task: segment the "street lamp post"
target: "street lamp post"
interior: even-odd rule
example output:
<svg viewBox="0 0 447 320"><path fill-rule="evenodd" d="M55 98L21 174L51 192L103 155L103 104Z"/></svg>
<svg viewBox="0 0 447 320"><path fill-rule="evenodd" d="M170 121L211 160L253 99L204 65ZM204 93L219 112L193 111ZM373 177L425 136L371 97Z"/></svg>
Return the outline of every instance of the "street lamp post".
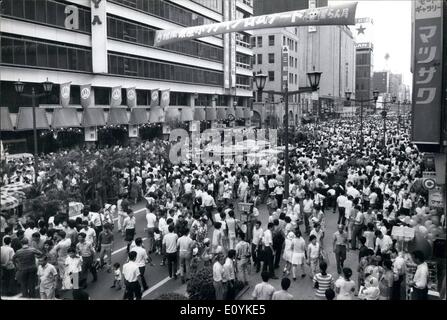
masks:
<svg viewBox="0 0 447 320"><path fill-rule="evenodd" d="M348 91L345 92L345 96L348 102L349 101L360 102L361 109L360 110L360 145L362 152L363 150L363 145L364 141L363 136L363 111L364 103L367 102L373 102L371 101L377 102L379 94L378 90L374 90L373 93L373 99L363 99L359 100L351 99L352 92Z"/></svg>
<svg viewBox="0 0 447 320"><path fill-rule="evenodd" d="M384 109L381 113L381 115L383 119L383 147L385 150L386 153L386 121L387 113Z"/></svg>
<svg viewBox="0 0 447 320"><path fill-rule="evenodd" d="M318 90L319 85L322 72L316 72L314 67L314 71L307 73L308 79L311 87L303 87L298 90L294 91L288 91L288 80L284 91L285 92L268 91L272 96L276 94L278 95L282 95L285 103L284 130L285 156L284 154L285 169L284 188L284 192L285 198L289 198L289 135L288 131L289 119L288 115L289 109L288 100L288 96L302 93L311 92ZM262 94L263 88L264 88L267 76L261 72L254 75L255 79L255 83L258 90L258 95Z"/></svg>
<svg viewBox="0 0 447 320"><path fill-rule="evenodd" d="M36 102L38 98L49 95L52 90L53 83L48 81L48 77L47 80L42 83L44 91L40 93L36 93L35 87L33 85L31 94L27 94L23 92L25 84L20 81L20 79L14 83L15 90L19 95L24 97L31 98L32 100L33 127L33 135L34 153L33 151L34 159L34 182L36 185L37 181L38 170L37 159L38 150L37 139L36 116L35 109L37 106Z"/></svg>

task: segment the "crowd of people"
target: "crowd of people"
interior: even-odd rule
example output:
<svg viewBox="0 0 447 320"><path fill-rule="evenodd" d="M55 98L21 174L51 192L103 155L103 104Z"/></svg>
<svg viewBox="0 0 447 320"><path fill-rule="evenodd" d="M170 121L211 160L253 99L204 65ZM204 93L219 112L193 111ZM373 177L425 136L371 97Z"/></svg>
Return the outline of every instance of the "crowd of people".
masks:
<svg viewBox="0 0 447 320"><path fill-rule="evenodd" d="M215 299L234 299L237 280L247 285L253 274L260 273L263 281L255 286L251 296L255 299L294 299L288 290L298 278L312 277L316 298L344 300L358 298L367 300L384 299L405 299L407 286L411 288L413 299L427 299L429 284L428 255L420 250L409 250L408 246L390 236L394 226L410 226L427 239L427 230L420 229L427 219L433 220L432 237L445 233L445 213L433 212L427 205L427 194L420 184L424 167L423 154L412 144L404 125L399 132L390 120L386 140L382 136L378 119L370 117L365 122L362 140L354 120L332 120L322 125L310 124L303 128L313 132L312 138L294 142L295 149L290 155L290 171L286 174L282 158L271 165L266 160L256 164L231 160L220 163L182 163L175 166L161 156L170 147L166 141L157 140L144 144L136 160L121 170L117 181L119 198L113 205L100 206L95 200L74 220L61 213L51 217L26 216L21 220L2 215L2 284L11 292L15 278L19 283L23 297L37 297L37 286L42 299L53 299L58 291L86 289L90 272L95 282L101 267L113 275L113 289L125 288L124 299L140 299L148 287L145 277L146 265L152 263L154 253L160 255L170 277L187 283L200 266L212 268ZM75 160L66 165L75 171L54 175L45 174L51 167L51 163L64 155L45 156L37 184L55 184L61 191L81 185L83 164ZM127 243L128 260L121 266L119 262L112 263L112 251L116 235L122 236ZM140 236L135 238L137 226L133 206L141 201L146 204L145 244ZM3 181L17 181L33 178L32 167L19 167L9 176L3 177ZM80 151L100 158L123 149L114 147L106 150ZM328 233L328 216L337 214L336 233ZM417 264L416 271L410 282L406 283L407 263ZM354 265L345 265L347 254L359 251ZM282 276L281 290L277 291L268 281ZM328 272L328 265L334 256L338 277ZM284 174L290 177L289 197L285 197ZM252 204L241 209L239 202ZM352 280L354 269L359 276Z"/></svg>

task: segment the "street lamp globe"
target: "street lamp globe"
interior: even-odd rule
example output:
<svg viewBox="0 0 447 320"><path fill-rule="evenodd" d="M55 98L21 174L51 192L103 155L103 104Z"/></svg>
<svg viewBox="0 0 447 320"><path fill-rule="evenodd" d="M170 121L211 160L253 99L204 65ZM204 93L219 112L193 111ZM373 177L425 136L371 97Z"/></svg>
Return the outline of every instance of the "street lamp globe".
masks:
<svg viewBox="0 0 447 320"><path fill-rule="evenodd" d="M267 75L263 73L262 74L262 69L260 72L254 75L255 81L256 86L259 91L261 91L264 89L267 77Z"/></svg>
<svg viewBox="0 0 447 320"><path fill-rule="evenodd" d="M346 90L345 95L346 99L349 101L350 101L352 93L353 92L347 91Z"/></svg>
<svg viewBox="0 0 447 320"><path fill-rule="evenodd" d="M24 83L20 81L20 78L18 81L14 83L14 87L16 92L19 94L23 93L24 89Z"/></svg>
<svg viewBox="0 0 447 320"><path fill-rule="evenodd" d="M379 96L379 92L377 89L373 91L373 97L374 101L377 101Z"/></svg>
<svg viewBox="0 0 447 320"><path fill-rule="evenodd" d="M321 77L322 72L316 72L315 69L315 65L313 68L313 72L308 72L307 74L310 85L312 89L312 90L316 91L318 89Z"/></svg>
<svg viewBox="0 0 447 320"><path fill-rule="evenodd" d="M50 93L52 91L53 83L48 81L48 77L46 81L41 84L43 84L44 92L46 93Z"/></svg>

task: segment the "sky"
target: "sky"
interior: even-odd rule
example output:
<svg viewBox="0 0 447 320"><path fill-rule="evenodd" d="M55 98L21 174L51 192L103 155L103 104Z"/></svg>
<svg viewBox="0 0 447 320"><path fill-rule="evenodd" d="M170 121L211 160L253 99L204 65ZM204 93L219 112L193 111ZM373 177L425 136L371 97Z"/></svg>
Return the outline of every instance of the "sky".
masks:
<svg viewBox="0 0 447 320"><path fill-rule="evenodd" d="M412 82L412 75L410 71L411 49L411 1L407 0L392 1L384 0L378 0L374 1L368 0L359 0L356 13L356 18L371 17L374 21L374 71L380 71L387 69L394 73L401 73L403 76L403 83L410 85ZM352 1L331 0L329 4L343 3L354 2ZM387 64L384 57L388 52L389 58ZM351 30L356 32L354 26L350 26Z"/></svg>

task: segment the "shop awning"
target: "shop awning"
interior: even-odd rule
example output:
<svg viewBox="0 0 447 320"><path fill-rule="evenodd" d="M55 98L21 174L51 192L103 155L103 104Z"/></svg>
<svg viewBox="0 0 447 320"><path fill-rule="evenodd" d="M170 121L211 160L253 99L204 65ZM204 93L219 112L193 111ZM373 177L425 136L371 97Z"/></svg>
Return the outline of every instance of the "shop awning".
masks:
<svg viewBox="0 0 447 320"><path fill-rule="evenodd" d="M165 121L165 114L163 109L159 106L153 106L155 107L151 107L150 111L149 120L150 123L161 123Z"/></svg>
<svg viewBox="0 0 447 320"><path fill-rule="evenodd" d="M216 112L216 108L212 107L207 107L205 108L206 118L205 116L206 121L215 121L217 118Z"/></svg>
<svg viewBox="0 0 447 320"><path fill-rule="evenodd" d="M205 112L204 108L198 107L197 106L194 110L194 120L197 121L205 121Z"/></svg>
<svg viewBox="0 0 447 320"><path fill-rule="evenodd" d="M181 114L178 108L167 107L165 114L165 121L168 122L173 122L180 121Z"/></svg>
<svg viewBox="0 0 447 320"><path fill-rule="evenodd" d="M53 115L52 116L51 127L54 128L61 128L80 127L80 122L77 113L77 109L75 108L70 108L66 107L68 108L62 108L54 109Z"/></svg>
<svg viewBox="0 0 447 320"><path fill-rule="evenodd" d="M0 110L0 130L3 131L14 131L14 127L12 122L11 119L8 107L1 107Z"/></svg>
<svg viewBox="0 0 447 320"><path fill-rule="evenodd" d="M235 119L240 119L244 118L244 113L243 108L237 107L235 109L236 113L235 117L237 118Z"/></svg>
<svg viewBox="0 0 447 320"><path fill-rule="evenodd" d="M104 113L103 109L99 108L85 108L83 112L82 125L84 127L105 126L106 124Z"/></svg>
<svg viewBox="0 0 447 320"><path fill-rule="evenodd" d="M251 118L253 114L252 109L251 111L248 107L244 109L244 118L247 119L251 119Z"/></svg>
<svg viewBox="0 0 447 320"><path fill-rule="evenodd" d="M143 124L148 123L149 118L148 115L146 108L132 108L130 116L129 123L131 125L139 125Z"/></svg>
<svg viewBox="0 0 447 320"><path fill-rule="evenodd" d="M186 108L182 108L181 112L181 116L180 118L182 122L192 121L194 120L193 109L190 107L184 107Z"/></svg>
<svg viewBox="0 0 447 320"><path fill-rule="evenodd" d="M114 107L109 109L109 112L107 121L107 125L127 125L129 122L129 120L126 107L125 108Z"/></svg>
<svg viewBox="0 0 447 320"><path fill-rule="evenodd" d="M217 115L216 113L217 120L225 120L227 115L226 108L222 108L224 107L220 108L217 108Z"/></svg>
<svg viewBox="0 0 447 320"><path fill-rule="evenodd" d="M16 128L18 130L33 130L33 112L32 107L20 107L17 119L17 123ZM48 119L47 118L45 109L35 108L36 120L36 129L49 129Z"/></svg>

